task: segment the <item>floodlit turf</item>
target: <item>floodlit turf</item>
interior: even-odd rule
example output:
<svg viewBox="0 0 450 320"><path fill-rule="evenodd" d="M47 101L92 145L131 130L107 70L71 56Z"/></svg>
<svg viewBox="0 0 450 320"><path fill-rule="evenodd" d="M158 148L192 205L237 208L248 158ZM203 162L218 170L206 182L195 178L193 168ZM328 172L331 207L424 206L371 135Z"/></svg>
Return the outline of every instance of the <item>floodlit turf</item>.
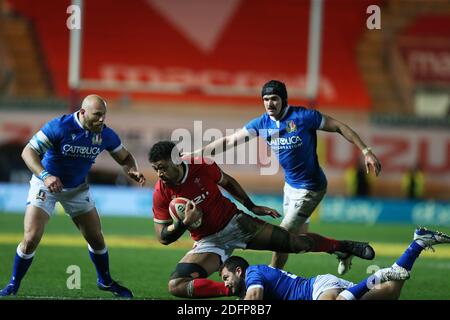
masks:
<svg viewBox="0 0 450 320"><path fill-rule="evenodd" d="M103 217L102 220L105 237L109 247L112 277L132 289L137 299L174 299L167 291L167 281L175 265L188 249L191 242L186 235L174 245L166 246L155 243L152 219L134 218ZM42 243L37 252L34 262L24 280L18 295L15 299L39 298L72 299L109 299L113 296L96 288L96 274L87 252L87 248L76 228L67 216L54 216L48 225ZM407 225L361 225L316 223L311 225L310 231L341 239L351 239L372 242L377 252L376 260L370 261L355 259L351 273L342 277L356 283L368 276L367 268L373 265L383 267L391 265L409 243L415 226ZM448 281L450 266L450 245L436 246L436 253L426 253L421 256L414 267L411 279L405 285L401 299L450 299L450 285ZM0 286L6 284L10 275L15 249L22 236L23 215L0 214ZM296 274L308 277L318 274L336 273L337 261L332 255L315 253L313 254L291 255L286 269ZM251 263L269 263L272 253L236 250L235 254L243 255ZM81 289L68 289L66 283L70 275L66 271L72 264L81 268ZM444 232L450 232L450 228L440 228ZM212 279L219 279L216 273Z"/></svg>

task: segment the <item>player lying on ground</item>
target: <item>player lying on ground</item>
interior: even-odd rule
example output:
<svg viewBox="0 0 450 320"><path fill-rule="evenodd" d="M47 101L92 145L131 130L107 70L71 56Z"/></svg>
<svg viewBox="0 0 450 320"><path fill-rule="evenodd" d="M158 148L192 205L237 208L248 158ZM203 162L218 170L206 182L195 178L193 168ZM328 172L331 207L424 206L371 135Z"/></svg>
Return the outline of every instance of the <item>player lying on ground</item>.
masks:
<svg viewBox="0 0 450 320"><path fill-rule="evenodd" d="M378 270L375 274L365 279L356 285L350 282L330 274L316 276L309 278L305 278L265 265L254 265L250 266L246 260L237 256L230 257L221 267L219 272L224 283L232 294L246 300L353 300L362 299L366 300L393 299L398 299L405 281L410 278L410 272L415 261L423 250L437 244L450 243L450 237L445 234L423 228L415 229L413 241L403 254L391 267Z"/></svg>
<svg viewBox="0 0 450 320"><path fill-rule="evenodd" d="M237 181L225 173L213 162L208 164L202 159L179 159L179 152L174 143L162 140L152 147L149 154L149 160L158 176L153 197L153 206L155 233L161 243L167 245L175 241L194 223L202 219L201 225L196 228L190 228L191 237L196 241L193 247L178 263L169 282L169 291L172 295L190 298L228 296L228 290L223 283L205 279L218 270L222 262L230 256L235 248L273 251L291 253L314 252L326 252L330 253L341 252L352 254L363 259L372 260L375 255L373 248L366 243L351 241L340 241L312 233L299 235L290 233L282 228L265 222L241 211L219 191L219 185L255 215L277 217L281 215L275 210L254 204ZM184 220L173 221L168 210L171 200L179 197L196 200L186 204Z"/></svg>

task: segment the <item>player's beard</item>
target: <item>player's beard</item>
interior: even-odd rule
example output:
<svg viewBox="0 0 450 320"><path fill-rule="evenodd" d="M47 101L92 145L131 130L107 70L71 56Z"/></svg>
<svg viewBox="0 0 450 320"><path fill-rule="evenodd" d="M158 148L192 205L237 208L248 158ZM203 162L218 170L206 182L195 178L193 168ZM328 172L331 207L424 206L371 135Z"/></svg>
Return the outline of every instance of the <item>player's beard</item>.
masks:
<svg viewBox="0 0 450 320"><path fill-rule="evenodd" d="M235 289L235 290L234 294L242 299L245 297L246 290L245 289L246 285L245 284L245 280L241 278L239 281L238 285Z"/></svg>
<svg viewBox="0 0 450 320"><path fill-rule="evenodd" d="M103 122L102 124L93 125L95 124L93 123L92 122L90 130L94 132L98 133L102 132L104 126Z"/></svg>

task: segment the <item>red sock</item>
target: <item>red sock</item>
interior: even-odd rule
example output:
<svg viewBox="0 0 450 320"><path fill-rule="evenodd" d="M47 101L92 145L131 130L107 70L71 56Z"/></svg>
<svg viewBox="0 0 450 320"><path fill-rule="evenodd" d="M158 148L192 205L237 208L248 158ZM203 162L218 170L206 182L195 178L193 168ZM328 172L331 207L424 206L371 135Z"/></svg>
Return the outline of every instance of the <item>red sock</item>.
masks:
<svg viewBox="0 0 450 320"><path fill-rule="evenodd" d="M225 296L228 296L229 292L229 288L227 288L223 282L218 282L211 280L203 278L198 278L193 280L193 297L198 298L203 298L201 297L209 298Z"/></svg>
<svg viewBox="0 0 450 320"><path fill-rule="evenodd" d="M314 233L306 233L307 236L314 240L313 249L312 247L311 252L330 252L339 251L340 246L340 242L337 240L330 238L324 237L318 234Z"/></svg>

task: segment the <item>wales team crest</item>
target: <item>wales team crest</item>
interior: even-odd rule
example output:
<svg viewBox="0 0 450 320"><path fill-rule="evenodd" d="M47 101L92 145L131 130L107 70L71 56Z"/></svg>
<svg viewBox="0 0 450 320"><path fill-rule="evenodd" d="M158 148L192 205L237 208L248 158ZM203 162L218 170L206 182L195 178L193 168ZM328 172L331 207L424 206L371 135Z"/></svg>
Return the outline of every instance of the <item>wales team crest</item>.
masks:
<svg viewBox="0 0 450 320"><path fill-rule="evenodd" d="M101 133L97 133L93 135L92 140L92 144L95 145L101 145L102 141L102 137Z"/></svg>
<svg viewBox="0 0 450 320"><path fill-rule="evenodd" d="M293 120L292 120L288 122L286 128L287 133L289 133L293 132L297 130L297 127Z"/></svg>

